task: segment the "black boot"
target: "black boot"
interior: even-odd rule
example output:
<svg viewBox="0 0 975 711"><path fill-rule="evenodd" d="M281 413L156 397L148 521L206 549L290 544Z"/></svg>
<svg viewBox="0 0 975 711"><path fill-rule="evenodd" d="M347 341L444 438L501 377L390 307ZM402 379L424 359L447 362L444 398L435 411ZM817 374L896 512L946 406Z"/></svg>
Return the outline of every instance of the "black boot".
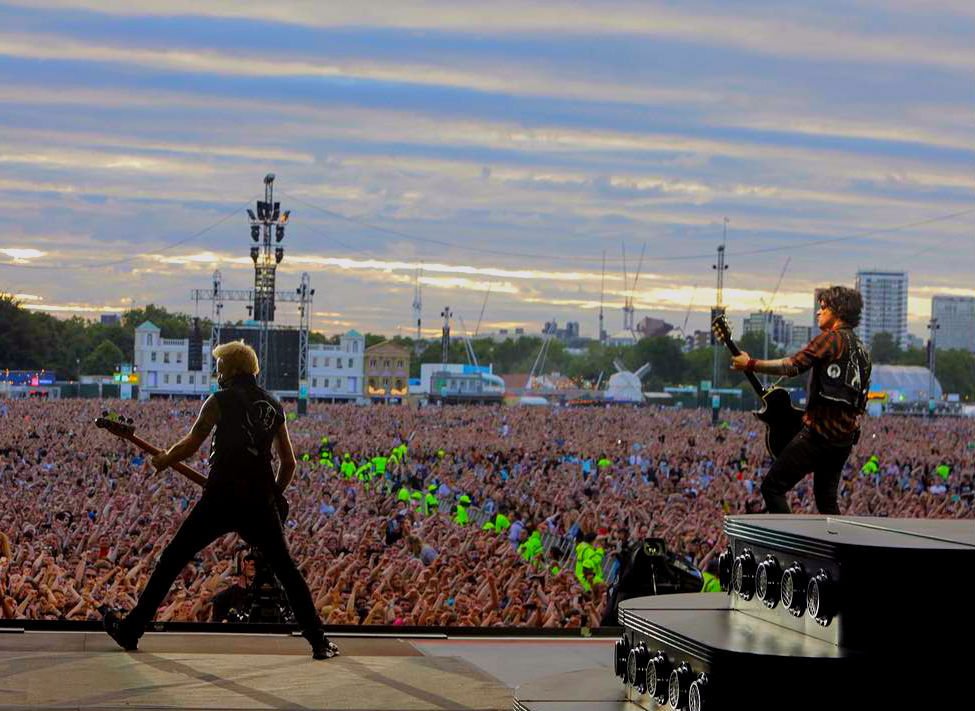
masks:
<svg viewBox="0 0 975 711"><path fill-rule="evenodd" d="M308 640L312 647L312 655L314 659L319 660L328 659L340 655L338 647L328 639L323 629L319 629L310 633L303 633L303 636Z"/></svg>
<svg viewBox="0 0 975 711"><path fill-rule="evenodd" d="M139 635L134 632L116 610L109 610L103 613L103 626L105 630L119 646L128 651L134 651L138 648Z"/></svg>

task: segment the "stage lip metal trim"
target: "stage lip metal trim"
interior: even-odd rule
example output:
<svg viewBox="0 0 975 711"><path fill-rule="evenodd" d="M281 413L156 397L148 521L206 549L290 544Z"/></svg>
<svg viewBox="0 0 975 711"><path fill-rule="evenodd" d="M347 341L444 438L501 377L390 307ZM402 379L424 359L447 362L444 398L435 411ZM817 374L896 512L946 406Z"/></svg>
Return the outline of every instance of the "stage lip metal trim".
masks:
<svg viewBox="0 0 975 711"><path fill-rule="evenodd" d="M971 542L921 532L914 530L905 530L866 521L861 519L827 516L826 520L827 530L834 526L841 525L853 526L911 537L924 539L954 545L975 548L975 521L949 520L944 520L946 524L953 523L958 524L958 526L971 524L972 528L971 532L973 537Z"/></svg>
<svg viewBox="0 0 975 711"><path fill-rule="evenodd" d="M662 626L656 624L643 617L638 616L626 610L621 610L621 619L627 627L642 633L678 651L709 664L713 662L714 655L711 648L692 639L675 633Z"/></svg>
<svg viewBox="0 0 975 711"><path fill-rule="evenodd" d="M773 530L759 526L759 521L746 523L736 520L732 517L726 517L723 528L726 535L742 541L775 549L787 549L792 552L813 557L821 557L829 559L835 559L838 550L837 546L814 539Z"/></svg>
<svg viewBox="0 0 975 711"><path fill-rule="evenodd" d="M755 514L728 516L724 519L723 530L728 537L741 541L771 548L788 550L795 554L837 560L841 553L869 555L879 550L889 550L892 544L885 536L895 535L903 542L895 548L914 551L936 550L959 552L975 552L975 525L966 520L857 517L798 514ZM786 522L803 527L801 533L785 529Z"/></svg>

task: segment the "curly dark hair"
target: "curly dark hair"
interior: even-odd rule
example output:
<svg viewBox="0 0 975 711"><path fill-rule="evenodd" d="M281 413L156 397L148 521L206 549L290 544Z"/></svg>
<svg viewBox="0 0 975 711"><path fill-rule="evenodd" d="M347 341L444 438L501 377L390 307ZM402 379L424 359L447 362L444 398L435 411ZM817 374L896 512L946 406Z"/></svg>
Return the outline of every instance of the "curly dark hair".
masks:
<svg viewBox="0 0 975 711"><path fill-rule="evenodd" d="M863 301L859 291L843 286L831 286L820 292L819 299L820 303L828 308L849 327L854 328L859 324L863 305Z"/></svg>

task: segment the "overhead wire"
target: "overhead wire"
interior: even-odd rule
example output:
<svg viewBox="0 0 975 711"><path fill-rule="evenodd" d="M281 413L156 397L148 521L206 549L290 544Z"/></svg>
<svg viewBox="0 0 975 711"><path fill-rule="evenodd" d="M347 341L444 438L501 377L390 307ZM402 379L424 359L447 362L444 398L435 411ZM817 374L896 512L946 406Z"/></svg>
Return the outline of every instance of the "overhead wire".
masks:
<svg viewBox="0 0 975 711"><path fill-rule="evenodd" d="M421 236L374 224L363 219L349 216L304 200L292 194L284 194L289 199L339 220L345 221L371 230L415 242L424 242L471 252L519 258L552 260L556 258L551 254L539 254L492 249L472 246ZM975 212L975 207L959 211L917 221L873 229L838 237L805 240L774 246L726 253L728 257L742 257L788 250L793 250L839 242L859 240L882 234L905 230L953 219ZM683 261L713 258L714 252L696 254L646 257L651 261L663 262L670 261ZM590 263L593 258L579 255L561 255L558 259L584 260Z"/></svg>
<svg viewBox="0 0 975 711"><path fill-rule="evenodd" d="M92 269L118 265L144 258L143 253L103 262L77 264L73 265L62 265L24 264L17 262L0 262L0 266L45 270ZM184 238L179 239L153 251L154 253L165 252L199 238L216 228L245 209L255 198L249 198L248 200L227 214L200 230Z"/></svg>

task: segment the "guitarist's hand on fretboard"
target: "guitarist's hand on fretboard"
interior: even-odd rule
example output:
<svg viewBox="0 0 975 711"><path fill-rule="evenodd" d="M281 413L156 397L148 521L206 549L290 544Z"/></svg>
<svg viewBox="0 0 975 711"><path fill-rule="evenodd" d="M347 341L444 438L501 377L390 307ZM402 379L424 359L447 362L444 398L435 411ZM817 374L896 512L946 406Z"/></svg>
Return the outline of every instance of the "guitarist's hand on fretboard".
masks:
<svg viewBox="0 0 975 711"><path fill-rule="evenodd" d="M750 358L749 354L743 351L739 354L732 357L730 368L737 371L745 371Z"/></svg>

